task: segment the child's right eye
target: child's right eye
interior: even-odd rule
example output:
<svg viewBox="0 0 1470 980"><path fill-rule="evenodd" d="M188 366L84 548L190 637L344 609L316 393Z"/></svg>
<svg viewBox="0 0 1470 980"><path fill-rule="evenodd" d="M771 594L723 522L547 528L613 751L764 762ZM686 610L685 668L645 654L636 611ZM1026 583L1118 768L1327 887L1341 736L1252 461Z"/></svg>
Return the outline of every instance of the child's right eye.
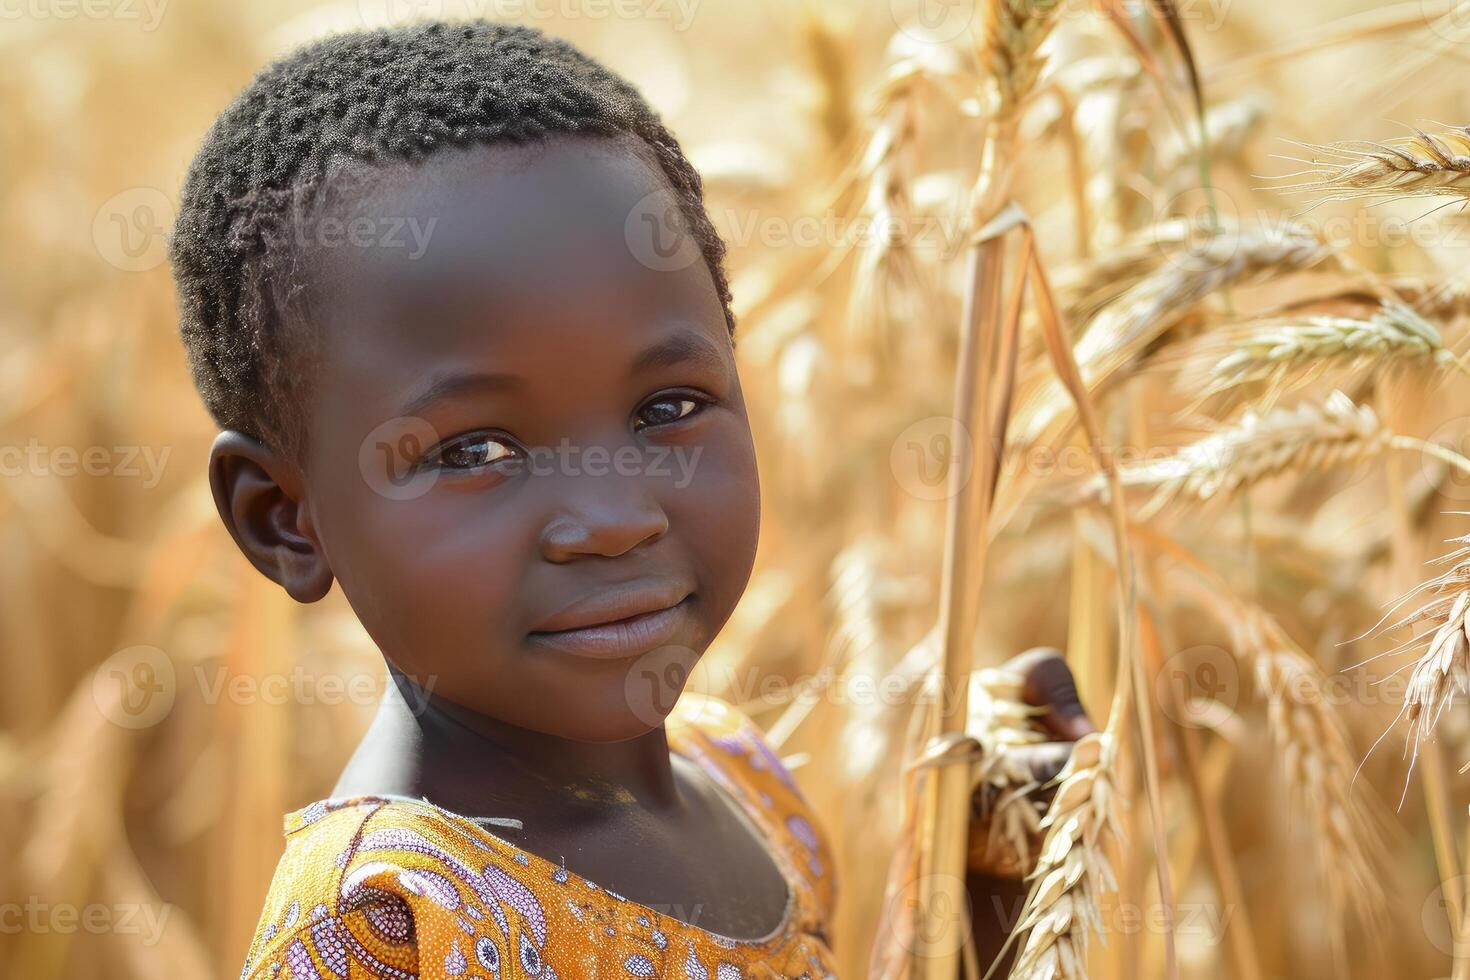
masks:
<svg viewBox="0 0 1470 980"><path fill-rule="evenodd" d="M447 470L470 470L480 468L516 455L517 449L506 440L489 433L473 433L443 442L426 454L424 461L427 465Z"/></svg>

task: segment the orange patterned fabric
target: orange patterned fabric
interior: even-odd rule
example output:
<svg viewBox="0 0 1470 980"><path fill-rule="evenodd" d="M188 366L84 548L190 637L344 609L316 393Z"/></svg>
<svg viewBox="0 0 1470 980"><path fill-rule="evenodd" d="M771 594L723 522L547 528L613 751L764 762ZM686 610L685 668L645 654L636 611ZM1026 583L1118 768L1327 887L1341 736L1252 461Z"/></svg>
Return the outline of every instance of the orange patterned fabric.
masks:
<svg viewBox="0 0 1470 980"><path fill-rule="evenodd" d="M518 848L465 817L407 797L360 796L320 801L285 817L286 849L275 874L242 977L300 980L441 977L559 980L658 978L701 980L759 980L836 977L829 930L835 896L834 868L828 841L792 778L753 721L720 700L686 694L665 723L670 749L696 763L732 798L763 836L788 885L788 902L781 925L764 940L726 938L619 895L548 859Z"/></svg>

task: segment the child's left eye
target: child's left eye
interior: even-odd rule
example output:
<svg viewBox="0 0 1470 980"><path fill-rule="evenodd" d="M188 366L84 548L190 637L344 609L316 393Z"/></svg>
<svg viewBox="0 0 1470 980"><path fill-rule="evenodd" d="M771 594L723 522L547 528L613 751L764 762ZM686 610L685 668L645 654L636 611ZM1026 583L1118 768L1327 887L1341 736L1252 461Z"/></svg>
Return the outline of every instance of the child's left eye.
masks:
<svg viewBox="0 0 1470 980"><path fill-rule="evenodd" d="M663 396L645 404L638 412L634 421L635 430L651 426L668 424L690 416L704 407L704 403L692 397L684 396Z"/></svg>
<svg viewBox="0 0 1470 980"><path fill-rule="evenodd" d="M454 470L466 470L477 469L514 456L516 450L507 441L486 433L478 433L457 438L443 443L428 454L431 464L441 469Z"/></svg>

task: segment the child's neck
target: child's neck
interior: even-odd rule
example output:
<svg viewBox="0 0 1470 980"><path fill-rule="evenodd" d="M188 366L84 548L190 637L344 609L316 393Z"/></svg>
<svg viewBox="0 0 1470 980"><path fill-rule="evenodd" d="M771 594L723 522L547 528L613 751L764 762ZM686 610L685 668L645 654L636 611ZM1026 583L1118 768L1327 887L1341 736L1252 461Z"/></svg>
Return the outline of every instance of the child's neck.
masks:
<svg viewBox="0 0 1470 980"><path fill-rule="evenodd" d="M550 824L571 831L630 810L645 813L679 807L680 802L664 727L618 742L587 742L560 738L501 722L429 693L395 671L389 671L394 683L338 784L333 795L385 794L421 797L454 812L479 817L512 817L547 828Z"/></svg>

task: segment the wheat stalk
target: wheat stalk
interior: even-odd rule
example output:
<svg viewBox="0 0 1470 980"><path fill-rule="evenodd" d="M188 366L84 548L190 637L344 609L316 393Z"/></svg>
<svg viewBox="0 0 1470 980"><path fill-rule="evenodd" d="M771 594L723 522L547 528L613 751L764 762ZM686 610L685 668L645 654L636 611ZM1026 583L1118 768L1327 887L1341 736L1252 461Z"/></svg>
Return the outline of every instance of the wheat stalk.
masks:
<svg viewBox="0 0 1470 980"><path fill-rule="evenodd" d="M1014 936L1027 935L1012 976L1024 978L1083 977L1089 929L1102 930L1097 901L1101 892L1117 889L1104 847L1120 843L1113 745L1128 721L1136 721L1141 742L1141 765L1157 859L1155 869L1161 904L1172 910L1173 897L1151 713L1147 703L1146 670L1134 637L1138 602L1121 488L1101 436L1101 428L1073 353L1068 346L1045 270L1035 253L1029 224L1022 251L1032 277L1040 319L1057 374L1072 400L1096 461L1110 487L1110 511L1118 572L1119 671L1106 729L1076 742L1043 825L1047 832L1033 886ZM1164 933L1164 976L1178 977L1172 928Z"/></svg>
<svg viewBox="0 0 1470 980"><path fill-rule="evenodd" d="M1470 663L1467 659L1467 628L1466 612L1470 605L1470 593L1461 590L1453 599L1440 624L1431 637L1425 653L1416 664L1411 674L1405 696L1408 717L1417 742L1431 735L1445 707L1452 703L1454 696L1470 690ZM1460 587L1464 588L1466 571L1459 569Z"/></svg>
<svg viewBox="0 0 1470 980"><path fill-rule="evenodd" d="M983 580L988 525L1010 414L1022 296L1027 282L1024 262L1006 314L1001 312L1002 276L1005 268L1004 233L990 227L1010 199L1019 109L1039 75L1039 50L1060 6L1055 0L989 0L984 4L979 42L1000 101L985 131L977 178L967 207L969 242L952 418L962 424L973 424L990 450L980 457L981 471L967 488L952 469L951 496L946 509L945 551L942 565L939 627L944 637L941 674L954 698L944 694L931 726L931 738L942 740L963 726L967 689L957 684L972 672L973 640L968 634L966 605L974 601ZM960 905L972 801L970 775L953 767L940 772L927 796L921 847L932 871L919 901L929 913ZM913 965L926 980L946 980L959 972L959 949ZM940 936L970 927L952 920L941 925Z"/></svg>
<svg viewBox="0 0 1470 980"><path fill-rule="evenodd" d="M1140 344L1150 342L1183 311L1220 290L1317 266L1335 253L1306 226L1289 224L1283 226L1214 233L1199 242L1189 242L1182 252L1170 253L1170 260L1093 319L1077 346L1076 355L1090 384L1115 371L1137 354Z"/></svg>
<svg viewBox="0 0 1470 980"><path fill-rule="evenodd" d="M1300 144L1322 155L1302 162L1309 164L1309 169L1285 176L1289 178L1310 177L1284 189L1318 195L1325 200L1342 200L1362 198L1393 198L1417 196L1453 196L1470 197L1470 127L1453 127L1431 134L1415 128L1413 136L1381 143Z"/></svg>

